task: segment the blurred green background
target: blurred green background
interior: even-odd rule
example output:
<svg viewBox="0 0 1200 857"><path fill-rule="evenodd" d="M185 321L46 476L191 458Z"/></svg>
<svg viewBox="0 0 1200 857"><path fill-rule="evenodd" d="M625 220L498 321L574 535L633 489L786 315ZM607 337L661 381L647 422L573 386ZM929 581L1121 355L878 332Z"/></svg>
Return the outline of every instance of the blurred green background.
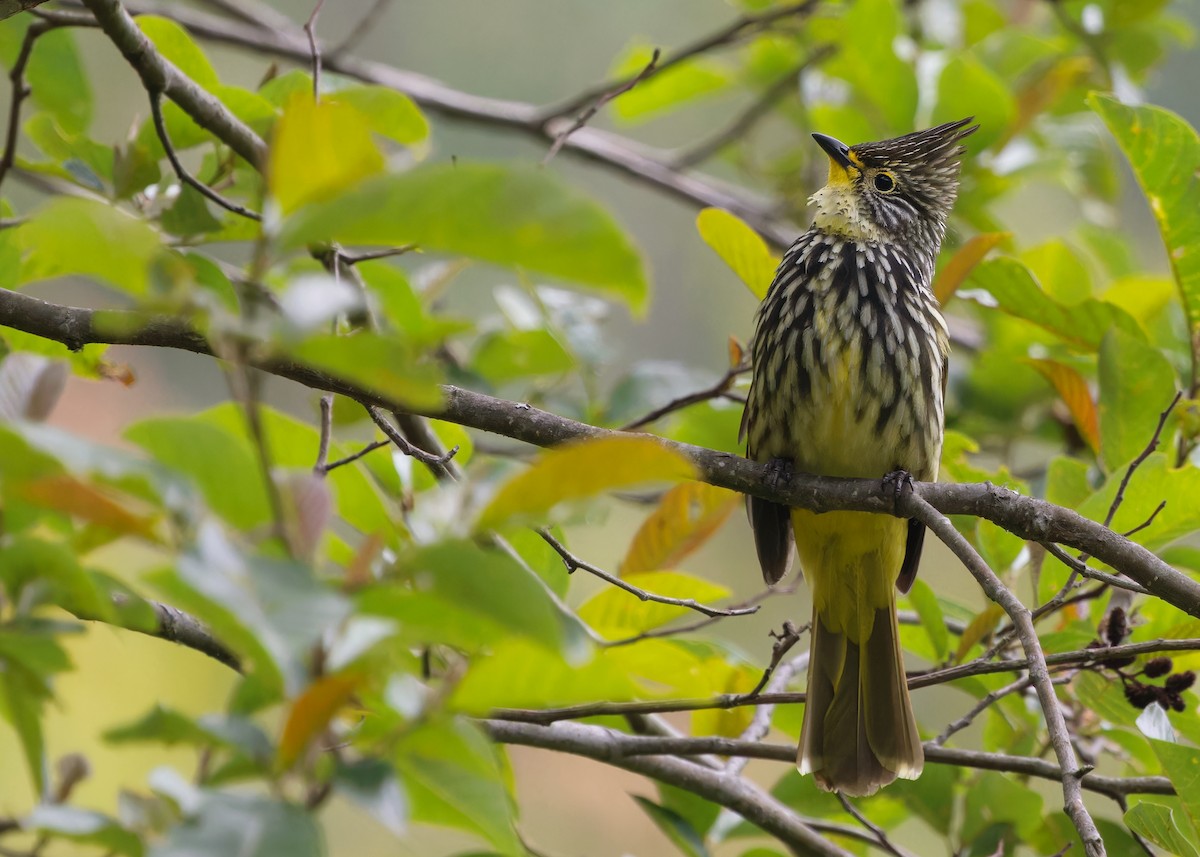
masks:
<svg viewBox="0 0 1200 857"><path fill-rule="evenodd" d="M674 48L727 22L739 11L720 0L408 0L391 4L356 50L360 55L433 76L465 92L542 104L555 102L607 78L614 61L634 40ZM694 208L564 152L550 166L608 206L645 252L655 287L648 317L635 322L616 309L603 327L611 358L604 371L613 379L638 360L669 361L696 368L696 387L725 371L728 336L749 339L755 300L698 237ZM57 685L61 704L47 721L51 756L80 751L90 759L95 774L77 791L78 804L112 811L121 787L140 787L155 768L171 765L186 773L195 764L190 751L104 747L98 735L143 713L157 700L194 714L217 708L233 684L227 670L200 656L151 639L102 627L76 639L70 648L77 668ZM511 751L523 805L522 828L532 841L558 857L663 853L669 845L627 795L652 791L636 777L578 759L518 749ZM196 411L226 398L226 385L211 361L175 352L113 348L111 359L129 363L137 382L128 387L73 378L50 422L97 441L120 445L123 427L152 413ZM146 110L144 89L110 44L96 32L80 32L99 111L93 137L116 142ZM364 857L453 853L471 844L439 831L420 831L403 846L362 812L337 804L324 814L331 855ZM1002 202L1003 219L1017 226L1016 244L1022 248L1061 233L1079 218L1075 201L1060 188L1033 182ZM546 148L509 132L444 120L434 115L433 158L541 160ZM689 568L748 597L762 588L748 532L739 512L712 543L687 562ZM749 98L718 94L676 114L622 131L661 148L684 147L726 123ZM726 620L714 630L739 644L752 662L765 663L771 651L767 630L809 614L804 591L770 600L757 616ZM1146 97L1200 125L1200 53L1177 51L1152 82ZM628 505L613 511L602 525L574 531L576 553L614 569L645 509ZM1167 269L1157 233L1139 193L1126 174L1121 220L1150 270ZM4 727L0 736L0 815L29 804L28 782L13 735ZM972 583L939 544L929 544L922 573L936 588L981 604ZM261 57L214 45L208 52L227 82L253 87L266 70ZM319 21L319 34L336 44L371 6L371 0L328 0ZM510 274L474 269L453 282L447 301L463 308L491 301L489 291ZM971 704L965 695L944 687L916 693L917 712L962 712ZM76 281L40 288L48 298L95 306L112 300L107 294ZM303 390L279 384L270 390L270 400L310 417L315 402ZM771 125L768 145L776 150L813 145L805 132ZM135 580L145 559L126 551L102 563ZM301 22L312 9L308 3L276 0L275 7ZM954 3L925 0L921 15L952 15ZM736 183L740 179L733 166L716 160L707 168ZM1197 4L1178 1L1176 10L1200 27ZM576 603L598 588L578 581L572 593ZM15 184L9 191L19 200L36 192ZM419 258L408 265L416 271L438 263ZM803 176L804 193L817 189L812 176ZM614 127L606 111L593 124ZM1055 801L1053 785L1046 784L1047 806ZM838 136L840 128L811 128Z"/></svg>

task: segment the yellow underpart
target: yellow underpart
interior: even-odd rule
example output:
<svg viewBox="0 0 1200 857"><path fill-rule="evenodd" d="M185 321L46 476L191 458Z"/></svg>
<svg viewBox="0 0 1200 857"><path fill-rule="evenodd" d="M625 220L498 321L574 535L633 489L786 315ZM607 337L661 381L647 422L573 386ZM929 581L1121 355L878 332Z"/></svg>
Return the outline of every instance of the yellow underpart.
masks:
<svg viewBox="0 0 1200 857"><path fill-rule="evenodd" d="M894 585L903 561L907 534L907 522L893 516L856 512L834 512L818 514L802 509L792 509L791 516L801 569L810 587L815 609L831 632L844 634L853 643L861 645L870 637L877 609L894 603Z"/></svg>

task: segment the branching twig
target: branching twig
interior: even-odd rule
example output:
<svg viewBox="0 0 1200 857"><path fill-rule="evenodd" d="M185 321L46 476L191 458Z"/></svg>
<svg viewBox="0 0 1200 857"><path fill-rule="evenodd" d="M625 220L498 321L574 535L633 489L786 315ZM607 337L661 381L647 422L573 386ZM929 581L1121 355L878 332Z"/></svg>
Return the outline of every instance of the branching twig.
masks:
<svg viewBox="0 0 1200 857"><path fill-rule="evenodd" d="M369 404L366 409L374 422L397 447L403 454L407 455L428 466L432 469L447 464L460 449L456 446L444 454L436 455L427 452L410 443L399 430L390 423L381 408Z"/></svg>
<svg viewBox="0 0 1200 857"><path fill-rule="evenodd" d="M837 796L844 810L849 814L860 824L870 832L879 848L895 857L910 857L909 853L900 849L890 841L885 831L873 822L865 815L847 798L838 792Z"/></svg>
<svg viewBox="0 0 1200 857"><path fill-rule="evenodd" d="M162 112L161 99L163 95L159 92L150 92L150 105L152 121L167 158L181 182L195 189L206 198L231 212L255 221L261 221L261 215L245 207L226 198L190 174L183 165L171 142Z"/></svg>
<svg viewBox="0 0 1200 857"><path fill-rule="evenodd" d="M797 89L798 77L804 70L824 60L833 54L837 48L831 45L821 45L802 61L771 84L748 106L725 127L675 157L673 163L676 168L683 169L701 164L727 147L741 139L756 125L769 114L779 100Z"/></svg>
<svg viewBox="0 0 1200 857"><path fill-rule="evenodd" d="M320 102L322 62L321 46L315 35L316 26L325 0L317 0L311 13L303 26L304 31L307 36L311 55L312 83L314 102Z"/></svg>
<svg viewBox="0 0 1200 857"><path fill-rule="evenodd" d="M780 633L769 632L775 640L770 661L756 685L747 695L752 698L756 696L768 686L773 674L783 658L800 639L800 635L808 630L808 626L798 629L791 621L785 621Z"/></svg>
<svg viewBox="0 0 1200 857"><path fill-rule="evenodd" d="M342 250L337 251L338 258L343 262L349 265L354 265L366 261L393 257L406 254L417 249L417 245L409 243L404 245L357 253L349 253Z"/></svg>
<svg viewBox="0 0 1200 857"><path fill-rule="evenodd" d="M631 594L645 602L651 602L686 608L699 612L709 617L719 617L745 615L757 612L758 606L747 607L715 608L702 604L692 599L682 599L654 594L635 586L620 578L576 556L559 541L547 529L537 529L538 533L545 542L559 554L569 574L579 570L585 571Z"/></svg>
<svg viewBox="0 0 1200 857"><path fill-rule="evenodd" d="M663 638L688 633L705 628L727 617L724 616L712 616L703 618L687 624L675 625L644 631L629 637L604 642L605 647L610 648L630 645L648 639ZM778 586L766 589L747 599L731 607L735 609L747 608L757 605L771 596L794 594L795 586Z"/></svg>
<svg viewBox="0 0 1200 857"><path fill-rule="evenodd" d="M1130 463L1125 472L1103 522L1104 526L1109 527L1124 499L1125 493L1133 475L1140 466L1157 448L1160 442L1163 430L1171 413L1182 397L1182 392L1178 390L1172 400L1160 414L1156 427L1148 443L1139 455ZM1087 557L1081 557L1085 562Z"/></svg>
<svg viewBox="0 0 1200 857"><path fill-rule="evenodd" d="M965 714L957 720L947 725L943 731L934 739L933 744L942 745L954 734L966 728L979 715L1001 699L1013 693L1023 693L1031 684L1033 680L1027 675L1004 687L989 693L981 699Z"/></svg>
<svg viewBox="0 0 1200 857"><path fill-rule="evenodd" d="M762 32L779 20L793 17L801 19L812 13L818 4L817 0L805 0L769 9L757 15L744 15L715 31L674 52L657 65L657 73L661 73L679 64L722 47L734 44L747 36ZM632 78L627 77L604 83L584 91L557 105L545 109L538 114L538 121L543 124L575 113L605 94L629 83Z"/></svg>
<svg viewBox="0 0 1200 857"><path fill-rule="evenodd" d="M922 522L954 552L975 578L990 599L1001 606L1009 616L1027 658L1030 679L1037 692L1045 718L1050 739L1059 763L1064 800L1064 810L1074 825L1083 843L1087 857L1102 857L1105 853L1104 843L1082 799L1080 780L1091 770L1079 766L1070 739L1070 735L1049 675L1047 664L1033 622L1030 610L1004 585L950 520L913 492L905 492L897 501L898 510Z"/></svg>
<svg viewBox="0 0 1200 857"><path fill-rule="evenodd" d="M54 27L51 23L41 20L30 25L26 31L17 56L10 71L9 77L12 85L10 98L8 123L3 154L0 158L0 184L2 184L15 161L20 125L20 113L23 102L32 93L24 77L24 74L38 37Z"/></svg>
<svg viewBox="0 0 1200 857"><path fill-rule="evenodd" d="M632 431L648 425L669 414L695 404L717 398L727 393L738 377L750 371L750 367L744 363L731 368L713 385L702 390L680 396L621 427L620 431Z"/></svg>
<svg viewBox="0 0 1200 857"><path fill-rule="evenodd" d="M585 109L581 112L574 122L556 134L552 144L542 162L543 166L549 163L559 151L571 135L582 128L609 102L632 89L645 79L654 73L661 51L656 47L649 62L638 74L611 90L601 94Z"/></svg>
<svg viewBox="0 0 1200 857"><path fill-rule="evenodd" d="M391 445L391 440L380 440L371 442L358 451L343 458L336 460L325 465L322 472L326 473L338 468L352 463L358 460L373 451Z"/></svg>

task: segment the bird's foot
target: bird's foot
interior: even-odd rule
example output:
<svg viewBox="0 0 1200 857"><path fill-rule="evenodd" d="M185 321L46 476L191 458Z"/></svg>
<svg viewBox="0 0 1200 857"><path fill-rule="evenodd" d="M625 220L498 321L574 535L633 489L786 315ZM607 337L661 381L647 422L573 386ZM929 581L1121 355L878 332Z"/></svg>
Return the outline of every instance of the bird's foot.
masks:
<svg viewBox="0 0 1200 857"><path fill-rule="evenodd" d="M914 479L911 473L901 468L896 468L883 477L882 484L885 491L890 488L894 491L893 503L898 510L900 501L906 491L911 492L914 488Z"/></svg>
<svg viewBox="0 0 1200 857"><path fill-rule="evenodd" d="M766 473L764 479L767 486L772 490L781 490L789 485L794 474L794 465L792 459L778 457L770 459L766 462Z"/></svg>

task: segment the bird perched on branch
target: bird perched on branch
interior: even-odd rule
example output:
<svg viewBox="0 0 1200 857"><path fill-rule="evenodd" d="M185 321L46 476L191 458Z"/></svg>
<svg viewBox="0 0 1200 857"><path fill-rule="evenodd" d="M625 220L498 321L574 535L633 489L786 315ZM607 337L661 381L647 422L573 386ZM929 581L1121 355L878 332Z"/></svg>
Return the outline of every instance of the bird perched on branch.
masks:
<svg viewBox="0 0 1200 857"><path fill-rule="evenodd" d="M843 477L936 479L943 438L948 332L931 287L935 263L958 188L963 138L977 130L966 119L889 140L849 146L820 133L812 136L829 157L828 183L810 199L816 210L813 224L786 252L759 311L752 349L753 377L742 428L751 459L774 463L781 477L790 471ZM925 534L923 525L885 515L853 512L813 513L750 497L748 509L762 571L769 585L783 578L791 562L793 540L814 602L807 701L797 763L802 773L812 773L822 788L850 795L870 795L897 777L916 778L925 760L908 693L896 619L896 588L907 592L914 580Z"/></svg>

